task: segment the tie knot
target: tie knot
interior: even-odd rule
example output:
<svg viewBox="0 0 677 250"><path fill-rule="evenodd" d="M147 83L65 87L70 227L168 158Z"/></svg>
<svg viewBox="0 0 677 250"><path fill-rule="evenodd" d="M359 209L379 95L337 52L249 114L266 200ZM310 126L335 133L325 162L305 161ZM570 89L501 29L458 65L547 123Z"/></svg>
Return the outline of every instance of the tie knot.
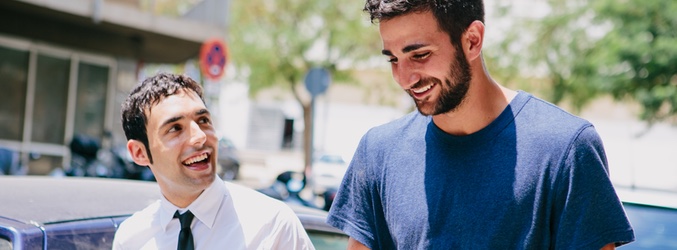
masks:
<svg viewBox="0 0 677 250"><path fill-rule="evenodd" d="M186 213L180 214L179 215L179 211L176 211L174 215L174 218L178 218L180 222L182 230L184 228L190 228L191 223L194 217L194 215L189 211L184 212Z"/></svg>

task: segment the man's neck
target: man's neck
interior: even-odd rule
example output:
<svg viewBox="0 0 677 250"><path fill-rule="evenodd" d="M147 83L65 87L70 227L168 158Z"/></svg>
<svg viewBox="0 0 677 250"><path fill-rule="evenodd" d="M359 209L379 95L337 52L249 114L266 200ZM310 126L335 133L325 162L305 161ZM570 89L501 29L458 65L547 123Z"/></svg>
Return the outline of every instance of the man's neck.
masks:
<svg viewBox="0 0 677 250"><path fill-rule="evenodd" d="M171 203L176 206L180 208L186 208L196 200L205 190L211 186L212 182L211 184L201 189L191 190L178 190L171 188L164 188L161 186L162 193L165 198Z"/></svg>
<svg viewBox="0 0 677 250"><path fill-rule="evenodd" d="M450 134L460 136L472 134L482 129L487 126L498 117L517 94L517 92L501 86L495 82L486 74L482 74L473 81L464 100L457 109L451 112L433 116L433 122L442 130Z"/></svg>

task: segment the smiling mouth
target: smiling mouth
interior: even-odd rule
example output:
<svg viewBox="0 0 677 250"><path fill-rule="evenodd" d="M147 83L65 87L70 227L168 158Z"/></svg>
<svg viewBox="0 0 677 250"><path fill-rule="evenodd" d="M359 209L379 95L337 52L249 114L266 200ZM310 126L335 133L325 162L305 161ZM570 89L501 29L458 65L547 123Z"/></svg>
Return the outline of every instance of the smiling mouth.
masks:
<svg viewBox="0 0 677 250"><path fill-rule="evenodd" d="M196 163L206 162L209 158L209 154L208 153L204 153L190 158L182 162L183 165L188 166L189 166Z"/></svg>
<svg viewBox="0 0 677 250"><path fill-rule="evenodd" d="M425 92L431 89L434 85L434 83L430 83L429 85L414 89L411 89L412 92L416 94L420 94Z"/></svg>
<svg viewBox="0 0 677 250"><path fill-rule="evenodd" d="M409 94L413 97L417 99L419 99L421 98L433 88L436 84L434 81L430 81L429 84L420 87L412 88L408 89Z"/></svg>

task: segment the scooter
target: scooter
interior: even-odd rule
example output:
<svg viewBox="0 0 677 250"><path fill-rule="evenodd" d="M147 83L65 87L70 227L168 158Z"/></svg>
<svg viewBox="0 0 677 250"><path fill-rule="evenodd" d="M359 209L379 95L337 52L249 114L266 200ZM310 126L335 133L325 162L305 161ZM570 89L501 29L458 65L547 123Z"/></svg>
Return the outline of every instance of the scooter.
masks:
<svg viewBox="0 0 677 250"><path fill-rule="evenodd" d="M276 180L268 187L256 190L276 199L292 204L315 208L319 208L312 202L305 199L300 196L300 192L306 187L306 178L304 174L298 172L286 171L277 176Z"/></svg>
<svg viewBox="0 0 677 250"><path fill-rule="evenodd" d="M69 145L71 156L70 165L65 170L65 175L70 176L106 177L110 177L112 175L112 171L99 160L99 150L101 147L99 141L95 138L87 135L77 134L72 139Z"/></svg>
<svg viewBox="0 0 677 250"><path fill-rule="evenodd" d="M113 147L110 151L113 158L113 167L115 174L115 178L131 179L135 180L156 181L154 176L149 167L145 166L140 166L134 162L125 145L118 145L120 146Z"/></svg>

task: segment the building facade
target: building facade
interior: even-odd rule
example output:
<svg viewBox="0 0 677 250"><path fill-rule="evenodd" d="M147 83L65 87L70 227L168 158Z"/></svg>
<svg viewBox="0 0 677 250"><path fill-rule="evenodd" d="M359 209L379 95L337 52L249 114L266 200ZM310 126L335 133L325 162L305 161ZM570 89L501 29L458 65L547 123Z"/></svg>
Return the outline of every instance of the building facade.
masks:
<svg viewBox="0 0 677 250"><path fill-rule="evenodd" d="M142 0L5 0L0 2L0 92L0 148L15 153L25 174L47 174L59 167L67 168L71 157L68 145L75 135L85 135L96 139L104 149L125 141L120 122L120 106L130 90L138 81L139 71L147 64L178 64L197 59L202 43L211 38L226 38L227 0L204 0L178 19L157 15L144 9Z"/></svg>

